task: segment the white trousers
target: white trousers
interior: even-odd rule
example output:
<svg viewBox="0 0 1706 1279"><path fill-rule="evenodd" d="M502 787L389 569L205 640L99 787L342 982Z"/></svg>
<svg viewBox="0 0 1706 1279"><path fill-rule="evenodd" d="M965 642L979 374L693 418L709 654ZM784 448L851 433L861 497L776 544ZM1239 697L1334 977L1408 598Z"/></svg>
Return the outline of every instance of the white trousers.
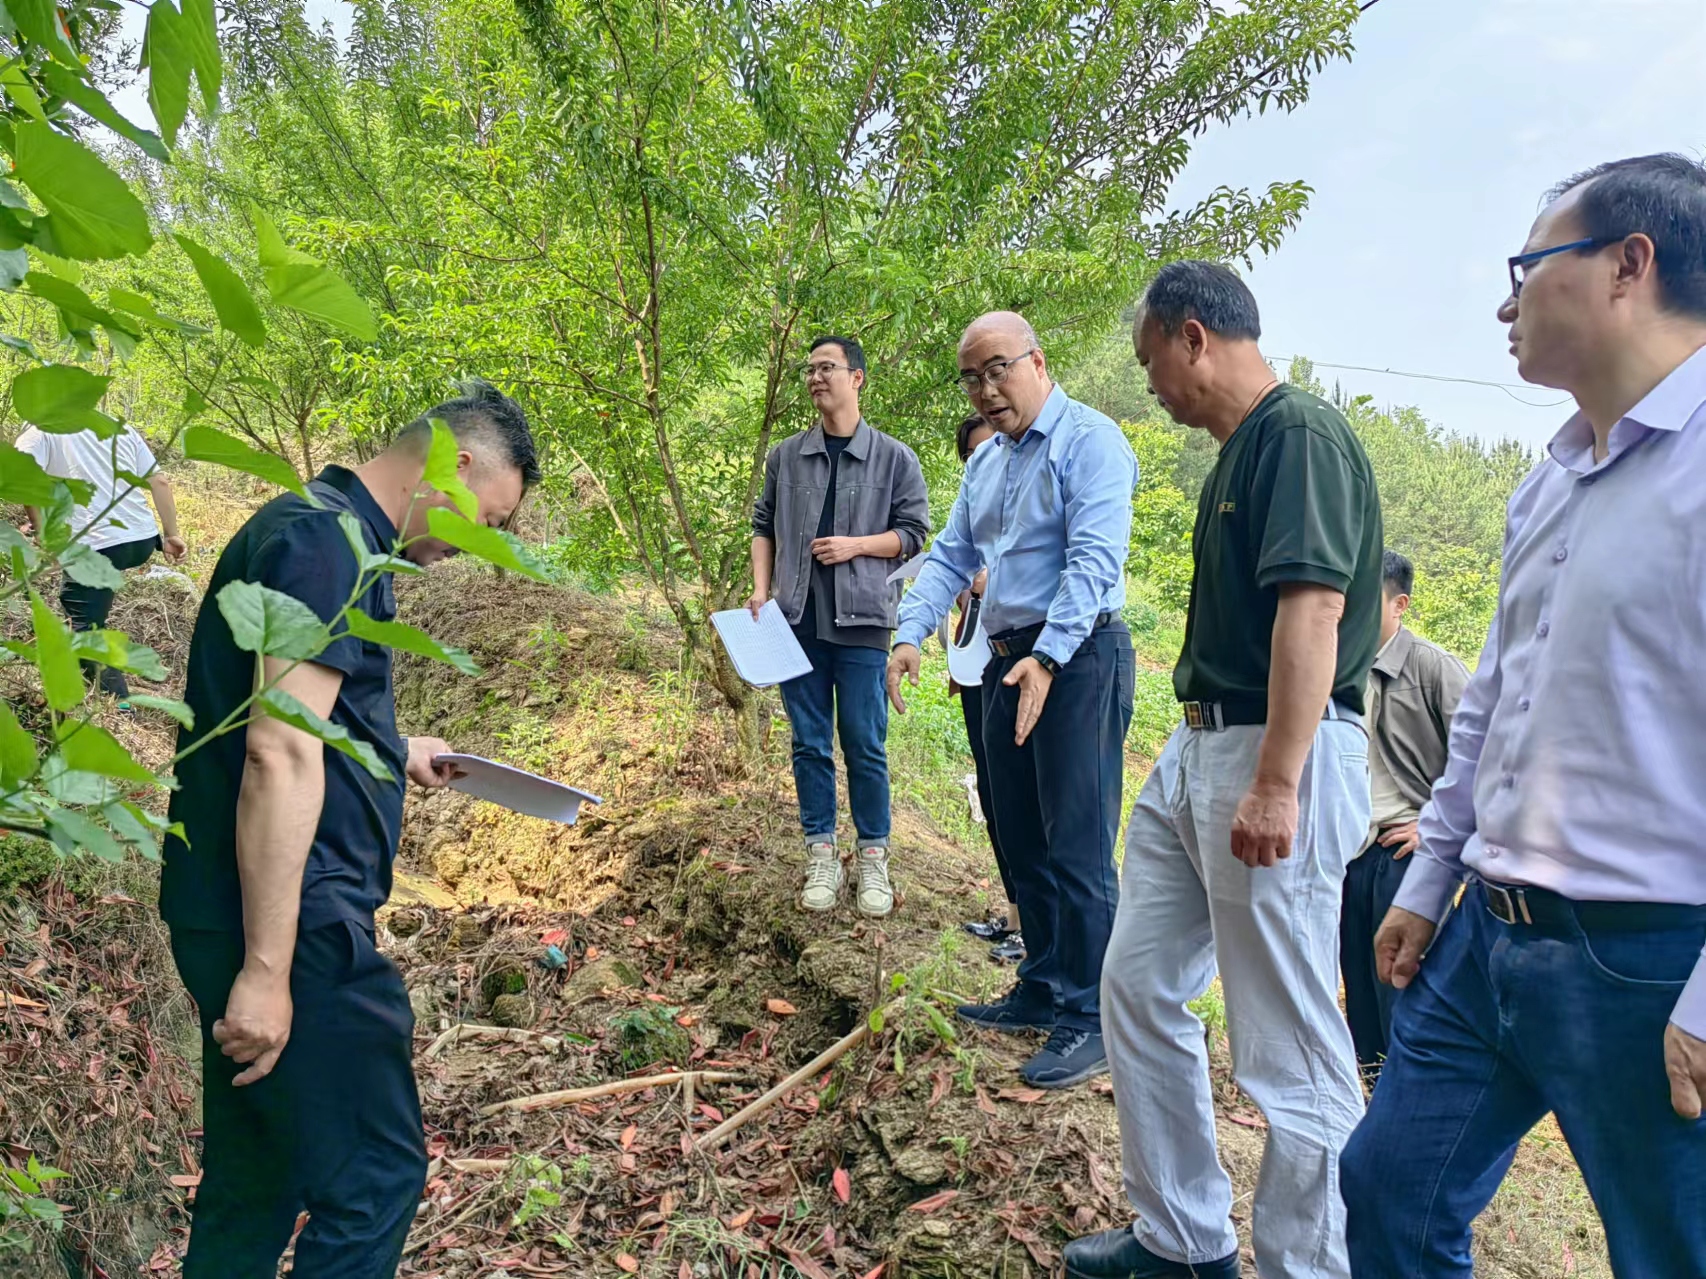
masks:
<svg viewBox="0 0 1706 1279"><path fill-rule="evenodd" d="M1231 1181L1218 1161L1204 1025L1187 1007L1221 975L1235 1080L1268 1119L1268 1135L1253 1204L1253 1243L1261 1279L1349 1279L1337 1157L1364 1110L1352 1041L1337 1002L1341 881L1368 828L1370 803L1366 734L1355 721L1322 722L1300 783L1300 819L1292 856L1269 868L1248 868L1230 854L1230 831L1237 806L1253 779L1263 727L1174 731L1139 796L1128 827L1119 906L1104 963L1101 1009L1122 1135L1124 1179L1140 1243L1161 1256L1198 1265L1236 1252Z"/></svg>

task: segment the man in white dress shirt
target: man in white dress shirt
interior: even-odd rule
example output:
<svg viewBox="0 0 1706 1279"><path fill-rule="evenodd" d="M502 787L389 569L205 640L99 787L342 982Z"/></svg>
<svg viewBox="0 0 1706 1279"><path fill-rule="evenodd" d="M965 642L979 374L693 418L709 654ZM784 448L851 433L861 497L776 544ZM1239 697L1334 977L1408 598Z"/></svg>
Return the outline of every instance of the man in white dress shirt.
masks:
<svg viewBox="0 0 1706 1279"><path fill-rule="evenodd" d="M1453 721L1449 763L1418 823L1422 845L1374 944L1382 977L1401 987L1388 1060L1366 1116L1341 1157L1351 1263L1357 1278L1470 1279L1470 1223L1495 1193L1522 1137L1547 1111L1555 1113L1605 1224L1613 1271L1621 1279L1706 1276L1706 960L1706 553L1706 166L1675 154L1615 161L1558 187L1511 265L1511 292L1499 310L1524 379L1571 392L1579 407L1510 501L1501 598L1481 659ZM1466 878L1461 906L1447 907Z"/></svg>

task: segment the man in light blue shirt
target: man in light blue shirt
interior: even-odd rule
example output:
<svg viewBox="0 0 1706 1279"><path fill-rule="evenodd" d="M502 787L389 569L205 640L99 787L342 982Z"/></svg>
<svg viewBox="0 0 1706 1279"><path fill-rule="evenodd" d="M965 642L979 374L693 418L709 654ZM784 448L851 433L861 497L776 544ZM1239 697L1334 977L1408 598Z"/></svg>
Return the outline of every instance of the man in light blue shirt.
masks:
<svg viewBox="0 0 1706 1279"><path fill-rule="evenodd" d="M948 521L900 611L897 641L888 669L888 691L897 710L905 712L902 677L918 683L921 644L982 566L989 567L981 618L993 654L983 676L984 731L995 810L991 816L1010 861L1028 948L1012 992L994 1004L961 1007L960 1014L976 1024L1005 1031L1049 1030L1048 1044L1021 1071L1035 1087L1066 1088L1107 1070L1098 1000L1102 962L1119 894L1112 855L1121 813L1123 744L1132 711L1135 657L1121 615L1137 465L1116 423L1070 398L1051 380L1035 333L1020 315L998 311L970 326L958 347L959 383L998 436L972 456Z"/></svg>

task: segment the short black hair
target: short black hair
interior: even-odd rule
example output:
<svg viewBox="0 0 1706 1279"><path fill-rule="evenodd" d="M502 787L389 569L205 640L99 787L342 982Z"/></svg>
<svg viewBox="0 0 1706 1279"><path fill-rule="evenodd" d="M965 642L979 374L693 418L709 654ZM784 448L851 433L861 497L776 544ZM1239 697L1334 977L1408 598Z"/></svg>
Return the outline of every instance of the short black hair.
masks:
<svg viewBox="0 0 1706 1279"><path fill-rule="evenodd" d="M860 344L856 339L834 335L824 335L813 340L809 348L809 353L814 353L819 349L828 345L837 345L842 349L847 366L852 370L866 371L866 363L864 353Z"/></svg>
<svg viewBox="0 0 1706 1279"><path fill-rule="evenodd" d="M1414 566L1407 557L1395 551L1388 549L1384 551L1382 562L1382 580L1388 594L1392 596L1412 594L1414 583Z"/></svg>
<svg viewBox="0 0 1706 1279"><path fill-rule="evenodd" d="M977 429L989 425L981 414L974 413L962 420L957 427L956 438L956 449L961 463L968 461L971 454L970 435Z"/></svg>
<svg viewBox="0 0 1706 1279"><path fill-rule="evenodd" d="M407 425L399 435L401 441L429 434L431 419L441 419L459 440L476 437L495 445L502 459L520 472L525 488L532 488L542 476L531 428L521 406L486 380L475 378L459 384L457 397L437 405Z"/></svg>
<svg viewBox="0 0 1706 1279"><path fill-rule="evenodd" d="M1583 185L1577 209L1586 236L1611 242L1640 232L1652 240L1655 248L1655 267L1663 300L1670 309L1696 317L1706 317L1706 165L1675 152L1615 160L1577 174L1548 193L1551 201Z"/></svg>
<svg viewBox="0 0 1706 1279"><path fill-rule="evenodd" d="M1201 260L1179 260L1162 267L1144 294L1140 317L1155 319L1164 335L1176 334L1187 320L1196 320L1216 336L1255 341L1261 336L1259 310L1252 292L1238 275L1222 264Z"/></svg>

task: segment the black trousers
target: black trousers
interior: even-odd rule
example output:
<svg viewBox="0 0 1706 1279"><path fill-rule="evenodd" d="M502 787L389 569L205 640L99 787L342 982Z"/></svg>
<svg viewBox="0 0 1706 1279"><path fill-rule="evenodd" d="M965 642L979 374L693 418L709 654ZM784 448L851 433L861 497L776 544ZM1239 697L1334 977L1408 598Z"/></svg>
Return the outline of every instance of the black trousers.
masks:
<svg viewBox="0 0 1706 1279"><path fill-rule="evenodd" d="M1400 992L1379 980L1374 952L1374 937L1394 901L1411 859L1394 859L1391 850L1375 843L1348 865L1343 885L1340 944L1342 972L1346 995L1346 1016L1364 1082L1373 1084L1388 1053L1393 1011Z"/></svg>
<svg viewBox="0 0 1706 1279"><path fill-rule="evenodd" d="M983 689L984 737L996 830L1005 850L1024 929L1027 956L1017 971L1023 998L1054 1002L1058 1024L1100 1033L1099 997L1103 955L1111 932L1119 891L1113 854L1121 816L1123 745L1133 710L1135 663L1129 632L1121 622L1095 630L1054 678L1042 714L1023 747L1014 745L1019 690L1001 682L1021 658L994 657L985 671Z"/></svg>
<svg viewBox="0 0 1706 1279"><path fill-rule="evenodd" d="M990 841L1007 901L1019 907L1015 883L996 827L993 797L989 779L989 767L983 727L983 690L981 684L969 687L960 686L959 698L968 740L974 760L978 797L985 819L985 828Z"/></svg>
<svg viewBox="0 0 1706 1279"><path fill-rule="evenodd" d="M68 576L63 581L59 599L74 631L95 630L105 626L115 594L112 590L86 586L75 582ZM158 534L147 538L97 549L120 571L141 567L161 545ZM112 668L85 661L82 666L85 679L99 684L102 691L122 699L128 695L128 685L122 673Z"/></svg>
<svg viewBox="0 0 1706 1279"><path fill-rule="evenodd" d="M203 1178L198 1188L183 1279L272 1279L300 1212L310 1213L295 1248L294 1279L392 1279L424 1186L427 1157L412 1063L413 1015L396 966L376 951L370 931L343 921L300 934L290 975L294 1012L290 1039L269 1076L238 1089L231 1083L241 1067L223 1055L211 1034L244 958L242 933L172 930L173 952L180 974L199 1007L203 1034Z"/></svg>

